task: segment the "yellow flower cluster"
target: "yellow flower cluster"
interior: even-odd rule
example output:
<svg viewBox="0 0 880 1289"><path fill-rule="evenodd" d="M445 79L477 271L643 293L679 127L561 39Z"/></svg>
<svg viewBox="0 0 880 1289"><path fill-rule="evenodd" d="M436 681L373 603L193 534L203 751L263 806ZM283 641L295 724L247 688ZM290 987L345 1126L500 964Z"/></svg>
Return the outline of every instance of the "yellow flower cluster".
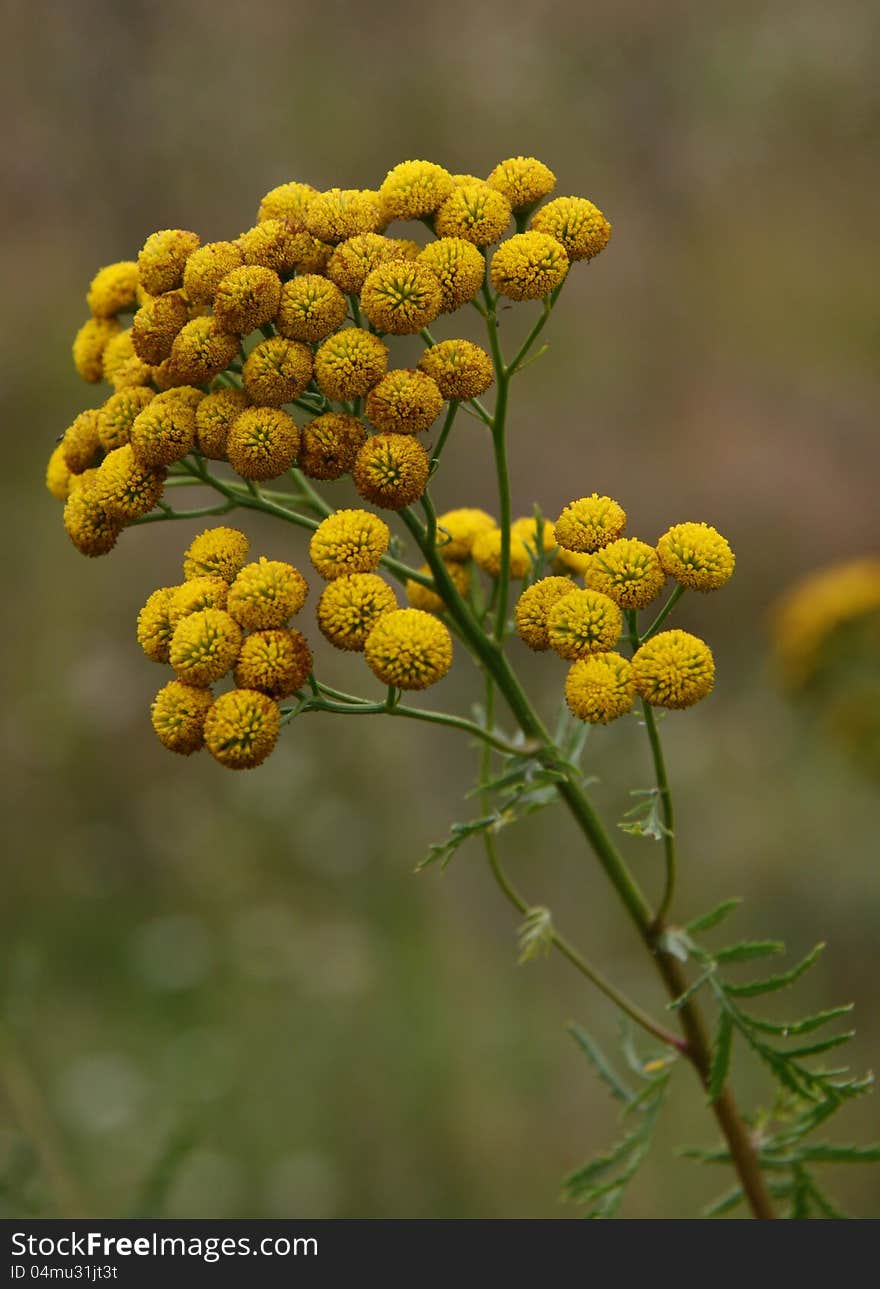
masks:
<svg viewBox="0 0 880 1289"><path fill-rule="evenodd" d="M138 616L137 636L146 655L156 662L170 664L176 676L159 691L152 705L151 720L158 739L170 750L187 756L205 746L219 763L234 770L259 765L273 749L282 723L278 701L299 691L312 672L312 654L305 636L288 624L305 604L308 588L302 574L292 565L263 558L249 564L247 536L234 528L218 527L203 532L189 546L183 560L184 583L154 590ZM235 688L215 696L211 687L233 674Z"/></svg>

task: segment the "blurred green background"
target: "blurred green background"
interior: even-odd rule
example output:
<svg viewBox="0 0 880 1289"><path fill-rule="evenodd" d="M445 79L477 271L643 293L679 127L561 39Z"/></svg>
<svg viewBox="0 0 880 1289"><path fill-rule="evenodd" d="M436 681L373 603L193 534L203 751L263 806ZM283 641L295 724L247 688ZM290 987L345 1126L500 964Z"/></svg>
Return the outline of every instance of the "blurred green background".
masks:
<svg viewBox="0 0 880 1289"><path fill-rule="evenodd" d="M613 1047L612 1012L557 960L515 966L515 923L490 882L478 843L461 852L447 873L412 874L425 848L466 812L472 755L447 731L312 715L297 724L259 773L232 776L204 756L185 762L166 754L149 730L148 701L164 676L137 649L134 616L151 588L177 579L180 554L200 523L132 529L109 560L85 561L71 548L41 475L54 439L95 393L74 375L68 352L97 266L133 255L152 229L183 225L215 240L250 226L261 194L283 180L374 187L397 160L423 156L477 174L513 153L537 154L557 172L560 192L589 195L615 224L611 247L590 267L577 268L549 329L550 352L517 381L511 429L513 484L519 514L596 489L621 498L633 532L653 540L673 520L705 518L726 532L738 553L737 577L723 595L685 604L678 622L708 636L718 652L719 689L707 705L663 724L680 814L684 918L733 893L746 896L741 933L784 936L795 953L828 939L824 961L777 1015L855 999L861 1034L852 1059L867 1069L880 1059L876 1004L877 804L872 788L779 697L768 661L766 609L793 577L821 562L877 549L877 242L878 10L866 0L637 4L380 4L270 2L4 3L3 375L6 622L3 638L6 857L0 940L3 1042L0 1076L0 1209L8 1213L205 1216L576 1216L558 1202L561 1176L615 1137L615 1110L563 1029L571 1017ZM550 811L501 838L511 870L532 899L557 910L562 928L650 1007L663 1004L627 924L561 811ZM671 1156L674 1144L714 1141L714 1128L686 1071L680 1072L654 1154L624 1205L627 1216L687 1216L729 1181ZM599 804L612 822L650 776L642 733L633 719L594 735L587 754ZM476 422L464 422L437 487L439 504L490 503L489 454ZM829 1182L856 1215L877 1213L880 1175L868 1169ZM264 552L305 560L299 537L256 519L243 524ZM561 692L562 663L516 656L548 710ZM864 1140L877 1124L868 1098L841 1117L838 1136ZM648 886L660 876L658 847L623 839ZM767 1100L764 1079L740 1060L734 1074L746 1105ZM475 691L464 666L433 698L467 706ZM322 649L325 676L352 675Z"/></svg>

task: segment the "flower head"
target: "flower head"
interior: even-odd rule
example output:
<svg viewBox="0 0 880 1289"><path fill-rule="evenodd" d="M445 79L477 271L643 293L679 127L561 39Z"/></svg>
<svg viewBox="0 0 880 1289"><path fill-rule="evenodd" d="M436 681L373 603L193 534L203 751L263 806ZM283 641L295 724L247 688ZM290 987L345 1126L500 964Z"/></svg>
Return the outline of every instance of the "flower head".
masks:
<svg viewBox="0 0 880 1289"><path fill-rule="evenodd" d="M215 317L197 317L186 323L173 340L169 360L169 372L172 384L184 384L197 385L207 382L224 370L239 353L240 345L239 335L224 329Z"/></svg>
<svg viewBox="0 0 880 1289"><path fill-rule="evenodd" d="M454 188L452 176L443 168L433 163L421 160L412 160L400 163L389 171L379 190L380 197L388 214L395 219L405 220L420 219L433 214Z"/></svg>
<svg viewBox="0 0 880 1289"><path fill-rule="evenodd" d="M242 633L238 624L224 609L208 608L183 617L174 626L169 652L169 660L179 679L187 684L199 687L208 686L225 676L233 667L241 647Z"/></svg>
<svg viewBox="0 0 880 1289"><path fill-rule="evenodd" d="M368 572L342 576L328 583L321 595L317 608L318 625L325 638L337 648L349 651L362 651L369 633L383 615L397 609L397 600L391 587L376 573Z"/></svg>
<svg viewBox="0 0 880 1289"><path fill-rule="evenodd" d="M510 529L510 578L521 579L527 576L535 563L539 550L538 521L530 517L515 520ZM501 572L502 538L501 528L481 532L473 542L472 553L474 561L492 577L499 577ZM552 524L542 520L541 527L540 548L545 554L554 549L555 543Z"/></svg>
<svg viewBox="0 0 880 1289"><path fill-rule="evenodd" d="M365 280L361 294L361 307L368 320L380 331L396 335L415 334L432 322L440 313L443 301L439 282L432 272L417 261L393 260L374 268Z"/></svg>
<svg viewBox="0 0 880 1289"><path fill-rule="evenodd" d="M353 573L373 571L378 567L389 545L390 530L383 520L370 512L359 509L339 509L322 521L311 539L309 551L313 564L322 578L330 580Z"/></svg>
<svg viewBox="0 0 880 1289"><path fill-rule="evenodd" d="M285 219L294 223L302 222L306 209L317 192L311 185L299 182L290 182L271 189L262 199L258 213L258 221L273 219Z"/></svg>
<svg viewBox="0 0 880 1289"><path fill-rule="evenodd" d="M586 199L578 197L562 197L549 202L532 216L530 224L531 229L550 235L564 246L571 262L594 258L607 245L611 235L611 226L599 209Z"/></svg>
<svg viewBox="0 0 880 1289"><path fill-rule="evenodd" d="M572 660L611 650L619 641L623 625L621 610L609 597L597 591L572 589L570 593L559 598L550 610L547 619L547 636L550 647L563 658Z"/></svg>
<svg viewBox="0 0 880 1289"><path fill-rule="evenodd" d="M116 520L111 518L95 497L92 481L72 488L65 504L63 519L65 529L73 544L80 553L89 557L97 557L108 553L114 547L122 525Z"/></svg>
<svg viewBox="0 0 880 1289"><path fill-rule="evenodd" d="M304 343L275 336L256 345L249 354L243 366L243 381L245 391L255 404L275 406L291 402L299 396L312 378L312 352Z"/></svg>
<svg viewBox="0 0 880 1289"><path fill-rule="evenodd" d="M101 447L108 452L129 443L131 428L136 417L154 398L154 392L146 387L140 386L121 390L111 395L98 412L97 430Z"/></svg>
<svg viewBox="0 0 880 1289"><path fill-rule="evenodd" d="M194 412L196 411L206 396L204 390L192 385L183 384L174 386L162 391L155 395L155 402L160 406L166 403L173 403L182 404Z"/></svg>
<svg viewBox="0 0 880 1289"><path fill-rule="evenodd" d="M104 346L102 357L103 377L117 390L134 386L141 386L149 383L153 374L151 366L138 357L134 350L131 330L127 329L111 337Z"/></svg>
<svg viewBox="0 0 880 1289"><path fill-rule="evenodd" d="M438 614L446 611L446 604L440 595L435 590L411 578L406 581L405 589L408 603L412 607L426 612ZM460 595L467 596L471 583L471 572L468 564L444 561L450 577ZM423 565L418 572L433 579L429 565Z"/></svg>
<svg viewBox="0 0 880 1289"><path fill-rule="evenodd" d="M311 342L321 341L338 329L345 320L348 310L348 303L338 286L318 274L306 274L294 278L283 284L276 324L279 335L291 340Z"/></svg>
<svg viewBox="0 0 880 1289"><path fill-rule="evenodd" d="M435 228L440 237L460 238L478 247L484 247L498 241L507 229L511 216L511 206L506 196L484 184L456 187L437 212L435 219Z"/></svg>
<svg viewBox="0 0 880 1289"><path fill-rule="evenodd" d="M261 557L258 561L247 564L241 569L230 588L227 604L228 611L242 627L248 630L262 630L282 627L303 608L308 592L308 585L302 574L291 564Z"/></svg>
<svg viewBox="0 0 880 1289"><path fill-rule="evenodd" d="M305 636L295 629L271 629L252 633L244 641L234 673L236 685L241 689L258 690L277 700L292 695L304 685L312 669L313 656Z"/></svg>
<svg viewBox="0 0 880 1289"><path fill-rule="evenodd" d="M704 523L688 523L675 524L658 541L657 548L659 559L664 572L673 577L681 586L704 592L717 589L724 585L732 575L735 567L735 557L726 539L713 527Z"/></svg>
<svg viewBox="0 0 880 1289"><path fill-rule="evenodd" d="M174 339L189 320L189 308L187 300L182 291L172 291L152 299L141 307L133 317L131 334L134 351L144 362L155 365L163 361L170 353Z"/></svg>
<svg viewBox="0 0 880 1289"><path fill-rule="evenodd" d="M548 616L559 600L570 595L574 589L571 579L563 576L549 576L540 579L527 588L519 598L515 608L515 621L518 634L528 647L536 651L546 651L550 646L548 635Z"/></svg>
<svg viewBox="0 0 880 1289"><path fill-rule="evenodd" d="M182 285L184 269L187 259L200 246L200 238L196 233L184 230L161 230L149 236L139 254L137 263L138 279L144 291L154 296L173 290Z"/></svg>
<svg viewBox="0 0 880 1289"><path fill-rule="evenodd" d="M269 407L254 407L243 410L233 423L228 433L226 448L228 461L242 478L260 481L279 477L294 465L299 448L299 429L291 416L279 408Z"/></svg>
<svg viewBox="0 0 880 1289"><path fill-rule="evenodd" d="M557 179L548 167L535 158L518 156L501 161L488 176L488 184L507 198L514 211L526 210L552 192Z"/></svg>
<svg viewBox="0 0 880 1289"><path fill-rule="evenodd" d="M123 261L101 268L92 280L86 298L89 309L94 317L105 319L115 317L118 313L130 310L136 301L138 278L138 265L131 261Z"/></svg>
<svg viewBox="0 0 880 1289"><path fill-rule="evenodd" d="M195 446L195 411L181 400L164 400L154 399L136 417L131 426L130 443L135 457L141 465L154 467L171 464L185 457Z"/></svg>
<svg viewBox="0 0 880 1289"><path fill-rule="evenodd" d="M316 352L314 365L316 381L323 394L336 402L366 395L387 371L388 350L379 338L368 331L357 327L351 327L335 333L322 343Z"/></svg>
<svg viewBox="0 0 880 1289"><path fill-rule="evenodd" d="M585 553L594 552L620 537L626 527L627 517L621 506L611 498L595 493L571 502L565 507L555 525L556 537L559 546L570 552Z"/></svg>
<svg viewBox="0 0 880 1289"><path fill-rule="evenodd" d="M569 265L568 257L562 244L546 234L533 231L515 235L500 244L492 258L490 274L492 284L499 294L515 301L539 299L547 296L564 281Z"/></svg>
<svg viewBox="0 0 880 1289"><path fill-rule="evenodd" d="M147 657L158 663L168 663L174 626L171 619L171 609L176 588L170 587L163 587L152 592L138 615L137 624L137 639Z"/></svg>
<svg viewBox="0 0 880 1289"><path fill-rule="evenodd" d="M585 575L586 585L607 595L623 609L640 609L645 607L660 594L665 582L665 576L655 549L635 538L620 538L603 547L593 555Z"/></svg>
<svg viewBox="0 0 880 1289"><path fill-rule="evenodd" d="M196 409L196 431L199 450L209 459L221 461L226 459L228 433L235 420L249 405L250 401L244 390L236 388L223 388L215 391L203 398Z"/></svg>
<svg viewBox="0 0 880 1289"><path fill-rule="evenodd" d="M426 451L416 439L407 434L382 434L368 439L358 452L353 471L354 484L362 498L383 508L398 510L409 505L423 495L428 480L430 465Z"/></svg>
<svg viewBox="0 0 880 1289"><path fill-rule="evenodd" d="M187 580L179 586L171 588L171 595L167 605L167 615L172 628L183 618L209 608L226 609L229 589L228 583L222 577L205 575Z"/></svg>
<svg viewBox="0 0 880 1289"><path fill-rule="evenodd" d="M225 526L219 526L204 531L194 539L184 554L183 567L184 576L188 580L204 576L219 577L231 584L246 562L249 548L248 538L240 530Z"/></svg>
<svg viewBox="0 0 880 1289"><path fill-rule="evenodd" d="M408 690L420 690L435 684L445 676L452 663L452 641L447 627L435 616L417 609L396 609L381 617L368 636L365 645L365 658L373 674L385 684Z"/></svg>
<svg viewBox="0 0 880 1289"><path fill-rule="evenodd" d="M470 557L474 543L479 534L497 529L497 524L494 518L486 512L477 508L461 508L446 512L438 517L436 544L444 561L467 561Z"/></svg>
<svg viewBox="0 0 880 1289"><path fill-rule="evenodd" d="M115 318L89 318L77 331L72 348L74 367L82 379L91 384L99 382L104 376L104 367L103 356L109 342L121 333L121 326Z"/></svg>
<svg viewBox="0 0 880 1289"><path fill-rule="evenodd" d="M100 440L98 430L99 412L95 409L87 409L78 415L65 432L61 442L61 451L65 463L72 474L78 475L94 465L100 450Z"/></svg>
<svg viewBox="0 0 880 1289"><path fill-rule="evenodd" d="M177 680L169 681L158 693L151 706L151 724L161 743L170 751L184 755L189 755L199 750L204 744L204 727L206 715L213 702L211 691L185 684Z"/></svg>
<svg viewBox="0 0 880 1289"><path fill-rule="evenodd" d="M280 302L282 285L278 274L271 269L258 265L246 265L229 272L220 282L215 291L214 308L217 322L224 330L246 336L259 326L271 322L277 314Z"/></svg>
<svg viewBox="0 0 880 1289"><path fill-rule="evenodd" d="M865 557L834 564L812 572L789 589L775 608L772 623L775 648L787 683L795 689L809 684L820 672L828 646L842 642L849 631L866 620L870 622L880 611L880 557Z"/></svg>
<svg viewBox="0 0 880 1289"><path fill-rule="evenodd" d="M354 465L358 452L366 439L366 429L358 418L342 413L330 412L315 418L302 426L299 456L299 468L309 477L320 480L335 480L350 472Z"/></svg>
<svg viewBox="0 0 880 1289"><path fill-rule="evenodd" d="M408 258L399 241L376 233L366 233L345 240L336 247L327 265L327 277L345 294L359 294L369 273L381 264L395 259Z"/></svg>
<svg viewBox="0 0 880 1289"><path fill-rule="evenodd" d="M185 264L183 276L183 287L189 299L195 304L212 304L218 285L227 274L243 265L244 260L241 248L232 241L218 241L202 245L190 255Z"/></svg>
<svg viewBox="0 0 880 1289"><path fill-rule="evenodd" d="M106 511L110 517L123 523L130 522L152 510L162 495L166 473L164 469L142 465L136 458L130 444L126 444L109 452L98 468L94 484L94 498Z"/></svg>
<svg viewBox="0 0 880 1289"><path fill-rule="evenodd" d="M630 711L635 697L635 685L632 663L617 652L595 654L574 662L566 678L565 695L568 706L574 715L585 722L606 724Z"/></svg>
<svg viewBox="0 0 880 1289"><path fill-rule="evenodd" d="M61 501L65 501L69 494L72 475L65 461L62 444L58 444L51 453L47 465L45 479L47 489L53 497Z"/></svg>
<svg viewBox="0 0 880 1289"><path fill-rule="evenodd" d="M482 255L472 241L460 236L445 236L435 240L419 251L416 260L436 277L440 287L442 313L450 313L472 300L479 292L484 280L485 263Z"/></svg>
<svg viewBox="0 0 880 1289"><path fill-rule="evenodd" d="M657 633L636 651L632 664L636 688L641 697L652 705L675 709L687 708L706 697L713 688L715 671L713 655L708 645L701 639L683 630L676 629Z"/></svg>
<svg viewBox="0 0 880 1289"><path fill-rule="evenodd" d="M280 710L276 702L267 695L256 690L237 688L220 695L209 709L205 722L205 744L213 757L227 769L249 769L261 764L275 747L280 727Z"/></svg>
<svg viewBox="0 0 880 1289"><path fill-rule="evenodd" d="M295 268L311 251L313 240L308 233L298 228L286 220L272 219L261 222L238 237L237 244L246 265L259 265L272 270L281 275L291 273Z"/></svg>
<svg viewBox="0 0 880 1289"><path fill-rule="evenodd" d="M333 188L314 195L309 202L304 214L305 225L311 235L322 242L335 244L359 235L378 231L385 225L383 206L378 193L367 190Z"/></svg>
<svg viewBox="0 0 880 1289"><path fill-rule="evenodd" d="M416 433L426 429L433 423L443 406L443 398L435 381L421 371L410 369L400 369L388 372L373 388L367 396L366 411L368 418L378 431L390 433Z"/></svg>
<svg viewBox="0 0 880 1289"><path fill-rule="evenodd" d="M443 398L450 401L463 401L477 397L490 387L494 379L493 364L487 352L479 346L467 340L450 339L438 343L425 350L419 362L419 368L435 381Z"/></svg>

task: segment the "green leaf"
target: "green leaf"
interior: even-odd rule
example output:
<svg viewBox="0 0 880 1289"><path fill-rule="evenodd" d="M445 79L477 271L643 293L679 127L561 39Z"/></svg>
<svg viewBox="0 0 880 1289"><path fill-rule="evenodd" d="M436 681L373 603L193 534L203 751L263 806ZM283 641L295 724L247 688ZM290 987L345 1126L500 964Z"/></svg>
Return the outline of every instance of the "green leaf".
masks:
<svg viewBox="0 0 880 1289"><path fill-rule="evenodd" d="M693 935L710 930L719 924L731 913L737 909L742 901L737 897L723 901L708 912L687 923L685 927L686 931Z"/></svg>
<svg viewBox="0 0 880 1289"><path fill-rule="evenodd" d="M552 948L554 929L550 910L543 906L535 906L527 911L518 931L518 962L522 965L541 956L546 956Z"/></svg>
<svg viewBox="0 0 880 1289"><path fill-rule="evenodd" d="M633 790L629 795L645 797L645 800L639 802L624 814L623 819L619 821L618 827L627 834L660 841L671 834L662 817L661 802L658 788L642 790Z"/></svg>
<svg viewBox="0 0 880 1289"><path fill-rule="evenodd" d="M718 964L743 962L763 957L779 955L785 952L784 942L771 940L761 941L743 941L717 951L713 956Z"/></svg>
<svg viewBox="0 0 880 1289"><path fill-rule="evenodd" d="M745 1197L742 1188L737 1186L720 1197L704 1208L702 1215L706 1218L718 1217L737 1208L743 1201Z"/></svg>
<svg viewBox="0 0 880 1289"><path fill-rule="evenodd" d="M812 1032L828 1023L852 1012L854 1004L847 1004L820 1012L794 1022L773 1022L745 1013L739 1013L753 1029L786 1037L794 1037Z"/></svg>
<svg viewBox="0 0 880 1289"><path fill-rule="evenodd" d="M688 987L684 992L666 1006L671 1010L677 1010L684 1006L692 996L696 994L702 986L708 982L713 976L715 972L714 963Z"/></svg>
<svg viewBox="0 0 880 1289"><path fill-rule="evenodd" d="M567 1198L580 1203L589 1203L592 1207L587 1216L591 1218L605 1218L613 1216L620 1204L626 1186L637 1171L650 1149L657 1117L662 1106L669 1077L668 1071L653 1081L652 1096L643 1100L639 1126L625 1136L610 1150L571 1174L564 1184Z"/></svg>
<svg viewBox="0 0 880 1289"><path fill-rule="evenodd" d="M713 1048L713 1054L707 1089L709 1102L714 1103L721 1095L729 1070L732 1051L733 1021L728 1010L722 1010L719 1016L718 1028Z"/></svg>
<svg viewBox="0 0 880 1289"><path fill-rule="evenodd" d="M815 1043L787 1050L785 1054L789 1059L801 1059L832 1050L845 1044L855 1037L856 1031L852 1030L846 1032Z"/></svg>
<svg viewBox="0 0 880 1289"><path fill-rule="evenodd" d="M452 823L448 837L442 842L431 845L426 855L417 865L415 871L419 872L436 863L444 870L460 847L471 837L498 828L503 821L501 816L497 813L464 823Z"/></svg>
<svg viewBox="0 0 880 1289"><path fill-rule="evenodd" d="M634 1093L625 1085L601 1050L588 1033L575 1023L571 1021L566 1028L593 1066L599 1078L610 1090L613 1096L625 1104L630 1103L634 1098Z"/></svg>
<svg viewBox="0 0 880 1289"><path fill-rule="evenodd" d="M839 1145L828 1143L816 1143L803 1146L798 1153L801 1160L813 1163L830 1163L834 1164L853 1163L880 1163L880 1143L868 1146L846 1145Z"/></svg>
<svg viewBox="0 0 880 1289"><path fill-rule="evenodd" d="M813 966L825 947L825 943L819 943L801 961L788 971L765 978L738 984L725 983L725 992L736 997L751 997L777 991L787 987L794 983Z"/></svg>

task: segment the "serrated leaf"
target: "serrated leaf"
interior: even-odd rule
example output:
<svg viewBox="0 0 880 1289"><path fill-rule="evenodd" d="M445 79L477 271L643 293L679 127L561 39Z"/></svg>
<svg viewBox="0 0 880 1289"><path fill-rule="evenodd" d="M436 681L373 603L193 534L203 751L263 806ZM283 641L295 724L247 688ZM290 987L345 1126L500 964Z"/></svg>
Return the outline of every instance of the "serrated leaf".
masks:
<svg viewBox="0 0 880 1289"><path fill-rule="evenodd" d="M728 964L748 961L758 958L778 955L785 952L784 942L771 940L762 941L742 941L717 951L713 956L718 964Z"/></svg>
<svg viewBox="0 0 880 1289"><path fill-rule="evenodd" d="M719 1016L718 1027L714 1044L712 1060L707 1089L709 1102L714 1103L721 1096L729 1070L732 1050L733 1022L728 1011L722 1010Z"/></svg>
<svg viewBox="0 0 880 1289"><path fill-rule="evenodd" d="M745 1197L742 1188L737 1186L711 1203L702 1210L703 1217L710 1218L721 1216L728 1212L732 1211L742 1203Z"/></svg>
<svg viewBox="0 0 880 1289"><path fill-rule="evenodd" d="M845 1044L855 1037L856 1031L852 1030L812 1044L787 1050L785 1054L789 1059L802 1059L832 1050Z"/></svg>
<svg viewBox="0 0 880 1289"><path fill-rule="evenodd" d="M780 990L791 985L813 966L825 947L824 943L819 943L801 961L788 971L765 978L738 984L725 983L725 992L736 997L752 997Z"/></svg>
<svg viewBox="0 0 880 1289"><path fill-rule="evenodd" d="M437 862L444 871L459 848L471 837L487 831L497 829L503 818L497 813L464 823L452 823L448 837L443 842L432 844L426 855L418 864L415 871L420 872Z"/></svg>
<svg viewBox="0 0 880 1289"><path fill-rule="evenodd" d="M847 1163L880 1163L880 1144L873 1144L869 1146L839 1145L828 1143L814 1143L802 1147L799 1151L799 1159L807 1162L840 1164Z"/></svg>
<svg viewBox="0 0 880 1289"><path fill-rule="evenodd" d="M634 1094L622 1081L604 1054L588 1033L572 1021L566 1028L593 1066L599 1078L610 1090L613 1096L625 1104L630 1103L634 1098Z"/></svg>
<svg viewBox="0 0 880 1289"><path fill-rule="evenodd" d="M848 1004L831 1008L793 1022L773 1022L745 1013L740 1013L753 1029L786 1037L793 1037L809 1033L852 1012L854 1004Z"/></svg>
<svg viewBox="0 0 880 1289"><path fill-rule="evenodd" d="M528 910L518 931L518 961L520 966L541 956L546 956L552 949L554 929L550 910L543 906L536 906Z"/></svg>
<svg viewBox="0 0 880 1289"><path fill-rule="evenodd" d="M690 999L694 995L711 979L715 972L714 963L688 987L684 992L666 1006L670 1010L678 1010L686 1004Z"/></svg>
<svg viewBox="0 0 880 1289"><path fill-rule="evenodd" d="M693 935L710 930L721 923L728 915L737 909L742 901L737 897L723 901L711 910L689 922L685 926L685 930Z"/></svg>

